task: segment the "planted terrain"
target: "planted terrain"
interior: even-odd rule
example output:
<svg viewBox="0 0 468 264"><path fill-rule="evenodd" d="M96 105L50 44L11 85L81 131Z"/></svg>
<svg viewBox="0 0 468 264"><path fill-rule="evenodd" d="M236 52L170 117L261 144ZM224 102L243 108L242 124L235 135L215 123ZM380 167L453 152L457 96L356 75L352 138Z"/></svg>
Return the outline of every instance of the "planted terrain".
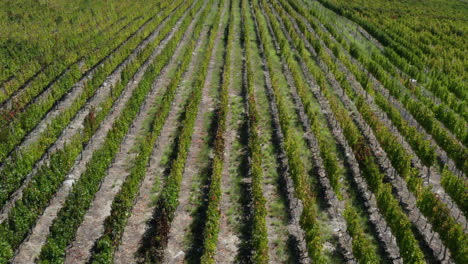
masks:
<svg viewBox="0 0 468 264"><path fill-rule="evenodd" d="M468 120L467 33L468 2L455 0L401 1L286 0L66 1L20 1L0 2L0 263L437 263L468 263Z"/></svg>

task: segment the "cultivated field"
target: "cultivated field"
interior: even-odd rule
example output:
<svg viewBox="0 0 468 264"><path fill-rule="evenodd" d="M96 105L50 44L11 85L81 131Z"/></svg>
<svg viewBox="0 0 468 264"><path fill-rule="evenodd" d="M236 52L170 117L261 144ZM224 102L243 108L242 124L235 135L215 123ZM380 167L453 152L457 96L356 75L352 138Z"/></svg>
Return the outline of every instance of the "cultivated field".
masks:
<svg viewBox="0 0 468 264"><path fill-rule="evenodd" d="M468 264L468 110L468 2L461 0L176 0L172 1L122 0L20 0L0 2L0 263L120 263L453 263Z"/></svg>

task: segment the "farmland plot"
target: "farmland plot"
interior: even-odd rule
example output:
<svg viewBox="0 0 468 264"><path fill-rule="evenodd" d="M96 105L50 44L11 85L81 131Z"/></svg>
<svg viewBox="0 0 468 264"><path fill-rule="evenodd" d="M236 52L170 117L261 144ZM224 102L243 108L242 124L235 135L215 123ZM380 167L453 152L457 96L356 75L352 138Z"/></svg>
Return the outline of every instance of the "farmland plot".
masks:
<svg viewBox="0 0 468 264"><path fill-rule="evenodd" d="M64 1L31 1L0 2L0 263L468 263L468 190L467 31L468 3L459 0L399 1L288 0Z"/></svg>

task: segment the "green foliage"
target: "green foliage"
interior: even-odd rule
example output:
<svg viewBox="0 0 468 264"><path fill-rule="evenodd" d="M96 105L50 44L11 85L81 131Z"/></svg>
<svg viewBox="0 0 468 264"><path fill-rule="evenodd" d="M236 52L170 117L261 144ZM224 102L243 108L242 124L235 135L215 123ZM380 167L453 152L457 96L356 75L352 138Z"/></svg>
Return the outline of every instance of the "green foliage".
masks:
<svg viewBox="0 0 468 264"><path fill-rule="evenodd" d="M103 66L98 68L92 79L86 82L82 92L72 104L64 111L53 117L46 130L40 135L38 140L29 146L20 151L15 151L5 163L0 173L0 191L0 204L4 204L13 191L17 189L31 170L36 162L41 158L44 153L55 141L61 135L62 131L101 85L107 77L134 49L143 39L147 37L162 19L157 19L144 31L133 38L118 50L113 55ZM50 110L41 107L47 104L50 108L54 104L54 100L59 96L49 96L47 102L38 102L19 115L26 118L24 122L20 119L15 120L6 128L1 133L6 133L5 143L0 145L0 160L4 159L7 155L27 134L27 132L33 129L41 119L43 114ZM153 47L159 43L171 28L167 27L161 31L161 35L152 43L145 48L137 57L136 60L129 64L123 72L125 76L119 81L124 82L128 81L142 63L149 57L153 50ZM72 82L67 85L55 86L49 88L68 89L72 86ZM119 90L114 88L112 91L114 101L118 96ZM165 10L166 15L172 10ZM34 115L27 114L32 112ZM101 110L100 113L106 113Z"/></svg>
<svg viewBox="0 0 468 264"><path fill-rule="evenodd" d="M268 237L266 223L266 217L267 213L266 206L266 201L263 195L263 185L262 154L259 131L259 114L257 110L257 106L255 92L254 76L251 59L253 55L253 48L252 44L255 39L251 34L254 29L251 28L251 16L249 16L249 7L246 0L242 0L242 31L244 39L244 46L246 59L244 66L246 72L247 80L244 80L247 91L249 135L249 139L248 146L250 158L250 163L249 174L252 180L251 189L252 203L252 229L251 227L252 262L257 263L268 263L269 259L268 250Z"/></svg>
<svg viewBox="0 0 468 264"><path fill-rule="evenodd" d="M435 230L440 234L443 240L452 251L455 259L463 264L463 248L459 246L465 244L466 236L461 231L461 226L451 217L446 205L441 202L429 188L422 188L422 179L418 177L419 171L411 166L411 157L399 143L395 135L382 123L362 97L358 95L352 90L343 73L332 67L332 59L325 53L318 52L319 56L324 60L340 83L346 93L355 103L358 110L367 123L371 126L379 142L387 154L393 166L400 175L407 181L409 189L418 199L418 204L421 209L424 204L430 204L430 208L441 212L445 212L445 214L434 214L426 210L422 210L423 214L431 221ZM382 210L387 219L404 219L406 218L400 210L396 210L398 203L394 200L389 200L391 196L391 191L390 187L380 184L380 181L375 181L376 177L372 176L378 174L378 169L367 170L367 178L373 180L370 185L380 190L377 194L377 200L380 205L387 209ZM417 248L417 242L411 232L402 231L398 229L398 224L393 221L388 221L392 230L399 230L394 232L400 245L404 245L404 249L400 249L401 253L406 255L408 259L419 259L418 255L411 255L410 252L414 252L414 248ZM366 162L368 168L373 168L372 163ZM410 227L411 223L405 219L406 226ZM452 223L447 226L446 223ZM384 186L383 190L380 186ZM452 237L451 241L448 237ZM381 67L376 65L376 68Z"/></svg>
<svg viewBox="0 0 468 264"><path fill-rule="evenodd" d="M357 212L351 207L347 205L344 215L347 225L347 230L350 234L353 239L352 243L354 256L356 257L359 263L379 263L379 258L376 253L376 248L366 236L362 225L359 221L359 216Z"/></svg>
<svg viewBox="0 0 468 264"><path fill-rule="evenodd" d="M308 179L309 177L299 153L299 147L293 131L293 127L288 109L285 103L285 99L280 94L279 85L280 81L277 74L271 74L272 91L272 95L274 102L278 108L278 112L281 129L284 135L284 143L289 165L290 173L294 183L296 197L303 202L304 208L301 217L301 225L306 233L306 238L309 255L311 259L314 263L325 263L326 261L323 252L323 243L321 234L322 232L318 223L317 217L315 195L311 192L312 188ZM263 50L263 55L265 58L269 72L274 73L275 69L273 64L274 54L268 51L274 50L272 42L268 34L268 30L258 7L254 7L256 19L255 27L258 33L257 35L258 41Z"/></svg>
<svg viewBox="0 0 468 264"><path fill-rule="evenodd" d="M146 250L146 257L152 261L160 261L161 256L157 251L164 247L167 242L167 228L164 228L170 226L179 203L178 199L186 160L192 140L192 136L195 122L198 111L209 63L211 57L216 36L218 32L220 13L220 3L218 3L215 16L210 18L210 27L208 35L208 43L203 47L201 55L201 65L198 65L195 79L192 83L193 89L189 97L191 99L185 109L185 114L182 123L182 128L178 137L177 146L177 153L175 158L171 165L166 184L159 197L157 202L156 209L157 214L156 219L156 232L151 239L149 247Z"/></svg>
<svg viewBox="0 0 468 264"><path fill-rule="evenodd" d="M94 153L90 161L87 165L86 170L80 178L74 185L70 194L67 198L64 207L60 210L58 215L50 229L50 234L42 250L39 258L39 262L61 261L64 257L65 248L72 240L78 227L91 203L95 193L98 189L101 182L107 171L107 169L118 150L121 143L133 120L138 113L141 105L152 86L154 79L170 58L169 53L165 53L163 59L151 64L137 88L134 92L120 115L107 135L103 146ZM173 25L169 23L165 26L170 29ZM172 39L172 46L175 46L176 40ZM175 23L176 17L173 22Z"/></svg>
<svg viewBox="0 0 468 264"><path fill-rule="evenodd" d="M463 227L452 218L448 208L440 200L429 188L424 188L418 198L417 205L423 213L433 225L434 230L439 233L446 246L450 249L452 256L456 263L466 263L468 260L468 235L464 232Z"/></svg>
<svg viewBox="0 0 468 264"><path fill-rule="evenodd" d="M455 176L451 171L446 168L443 168L441 183L445 190L452 198L457 204L461 211L466 215L468 214L468 192L465 190L468 190L468 184L465 178Z"/></svg>
<svg viewBox="0 0 468 264"><path fill-rule="evenodd" d="M83 134L79 133L72 137L63 149L56 152L51 155L49 163L41 166L38 171L23 192L23 197L15 203L13 208L9 214L7 220L0 225L1 239L2 243L7 243L11 249L16 249L23 240L36 219L43 211L71 168L79 154L97 129L97 125L105 118L115 101L122 92L125 87L122 83L127 83L129 79L121 79L113 89L113 96L109 97L99 105L100 111L94 112L94 125L88 122L84 124ZM2 171L8 180L15 175L27 172L28 168L21 162L31 162L31 157L22 154L13 166L7 163ZM145 58L142 55L131 67L127 67L125 71L134 73ZM68 115L69 111L74 111L76 106L72 105L65 113ZM50 128L50 134L54 128ZM152 49L150 45L147 49ZM29 166L33 166L32 162Z"/></svg>
<svg viewBox="0 0 468 264"><path fill-rule="evenodd" d="M182 61L170 82L156 113L152 121L151 130L142 142L139 153L131 169L130 174L123 183L121 189L117 194L113 202L110 216L107 217L104 223L104 233L98 240L94 251L93 251L91 263L112 263L113 259L113 253L118 245L139 190L141 180L145 177L148 162L152 152L154 145L160 134L162 128L170 110L176 93L176 90L181 80L182 75L186 70L192 57L192 54L196 38L200 33L203 24L199 21L195 27L193 35L190 40L181 53ZM167 51L162 56L161 61L161 65L165 65L172 56L185 30L179 30L168 45ZM192 10L182 24L181 29L187 28L197 9L199 9L202 2L199 2ZM201 18L209 11L205 8L201 13ZM145 85L152 85L148 81Z"/></svg>
<svg viewBox="0 0 468 264"><path fill-rule="evenodd" d="M390 21L391 24L396 23L392 20L383 19L384 23L372 21L374 19L382 19L380 14L373 13L371 17L363 17L352 13L355 11L345 10L350 7L339 6L334 2L337 0L320 0L324 5L342 15L346 16L360 25L386 46L382 55L375 52L372 53L372 58L379 61L377 62L386 69L392 69L396 66L405 72L408 76L399 73L393 70L392 75L400 75L400 85L403 84L407 88L434 113L434 117L443 123L450 132L465 145L468 141L466 127L467 114L466 105L467 93L460 75L463 76L464 72L456 74L450 70L444 73L440 71L440 67L426 64L429 69L426 69L423 60L429 61L438 60L445 65L449 64L458 65L453 68L459 68L460 61L453 63L454 57L444 55L455 51L459 48L447 46L446 42L441 42L444 52L439 54L430 52L434 48L428 48L421 45L415 45L412 43L421 43L420 41L412 42L407 40L418 34L416 34L409 29L404 25L394 25L384 28L381 27ZM425 89L429 89L435 96L442 100L440 104L429 97L423 92L419 86L415 87L409 80L409 78L414 78L425 85ZM433 21L432 17L421 16L430 25ZM423 10L433 5L429 4L423 7L419 5L418 9ZM373 1L373 3L380 5L382 1ZM430 10L430 12L440 12L440 10ZM441 25L433 27L438 29ZM401 30L399 33L391 32ZM424 54L430 54L427 58Z"/></svg>
<svg viewBox="0 0 468 264"><path fill-rule="evenodd" d="M321 224L315 195L303 154L303 139L296 129L297 117L290 105L290 95L282 74L289 70L300 102L311 125L310 130L317 141L325 172L336 196L354 201L354 193L343 192L344 160L330 131L338 125L357 160L359 168L395 238L405 263L425 263L420 235L408 215L377 159L377 154L354 117L358 112L369 126L393 167L416 199L416 205L449 250L454 263L468 263L468 236L448 206L430 186L424 186L419 163L441 175L440 185L464 214L468 213L467 177L455 175L456 170L468 172L468 113L467 108L465 32L466 3L454 0L403 1L329 0L310 1L296 0L274 0L208 1L207 7L202 9L203 1L110 1L21 0L0 2L0 49L0 206L4 206L19 187L25 183L21 198L14 202L6 218L0 225L0 263L8 263L66 178L78 158L135 74L172 30L188 6L192 8L162 52L149 67L98 149L73 187L50 229L50 233L39 257L38 263L59 263L64 261L66 249L71 243L123 140L155 80L174 55L176 48L181 48L181 54L165 90L157 100L154 114L149 119L149 127L138 141L129 172L112 202L111 213L104 221L104 232L93 248L90 263L111 263L136 199L155 144L170 112L179 85L194 55L194 48L203 29L208 26L208 40L203 45L177 142L175 157L170 165L166 185L157 200L155 214L155 235L149 239L146 261L158 262L177 208L181 182L205 82L217 35L224 31L225 50L207 206L200 263L214 263L220 228L221 185L229 103L228 89L234 78L230 69L233 43L241 41L244 72L242 76L247 94L249 175L251 182L250 262L269 263L269 258L266 199L263 194L265 153L262 149L261 120L256 94L255 59L259 51L271 82L267 88L270 103L278 108L279 128L283 134L285 156L294 187L294 196L304 204L299 226L304 230L308 254L313 263L326 263L324 244L327 230ZM111 74L164 20L158 35L124 67L119 80L111 89L111 94L90 110L80 129L61 148L50 154L45 163L32 170ZM379 263L382 259L354 204L347 203L344 214L354 256L359 263ZM72 102L49 120L46 129L30 144L19 147L54 108L70 94L76 83L92 71L92 75L78 91ZM236 3L241 7L241 35L235 35L233 7ZM182 37L199 10L200 16L187 43L180 47ZM230 4L227 32L220 28L222 4ZM410 147L410 152L380 115L382 111ZM319 105L329 104L332 112L322 112ZM448 168L445 153L458 169ZM351 107L339 98L346 95L351 101Z"/></svg>
<svg viewBox="0 0 468 264"><path fill-rule="evenodd" d="M142 1L121 1L114 7L114 1L90 1L83 0L71 2L60 0L53 0L47 1L50 5L39 4L37 1L24 0L12 2L2 2L0 8L3 12L0 21L0 85L0 104L12 95L28 86L25 92L29 96L19 98L20 103L28 102L30 94L41 90L50 82L57 78L69 67L86 62L82 66L84 70L92 65L92 61L96 58L94 52L106 50L110 51L130 34L135 26L139 27L153 12L158 10L161 4ZM145 7L135 11L136 6ZM142 10L151 11L146 13ZM121 32L126 32L123 36Z"/></svg>
<svg viewBox="0 0 468 264"><path fill-rule="evenodd" d="M210 189L208 195L209 198L205 225L203 233L203 252L200 263L215 263L215 256L217 248L218 234L220 229L219 224L221 214L219 206L221 201L221 196L222 192L221 187L222 174L224 163L224 152L225 142L226 120L229 109L229 87L231 83L231 70L232 44L234 36L234 14L232 11L233 1L231 1L228 11L229 15L227 33L225 36L226 49L224 53L224 64L223 68L220 100L218 108L218 125L215 137L214 150L214 157L212 163L212 170L210 182Z"/></svg>
<svg viewBox="0 0 468 264"><path fill-rule="evenodd" d="M377 202L381 211L395 235L403 258L410 262L417 263L424 263L424 256L411 229L411 223L394 197L391 192L391 186L383 182L384 177L375 162L374 158L371 153L369 147L347 111L339 102L337 98L329 93L324 73L315 63L311 61L310 56L305 50L298 50L308 69L316 79L323 94L328 101L334 113L342 128L346 138L358 160L363 175L377 198ZM285 15L283 10L274 5L283 20L292 37L294 42L302 42ZM327 66L331 66L333 62L328 56L326 52L319 52L318 57L326 62ZM344 83L345 78L336 77L342 84L349 85ZM337 68L329 67L333 73L338 74ZM293 10L289 8L288 12L294 14ZM349 92L349 88L344 90Z"/></svg>

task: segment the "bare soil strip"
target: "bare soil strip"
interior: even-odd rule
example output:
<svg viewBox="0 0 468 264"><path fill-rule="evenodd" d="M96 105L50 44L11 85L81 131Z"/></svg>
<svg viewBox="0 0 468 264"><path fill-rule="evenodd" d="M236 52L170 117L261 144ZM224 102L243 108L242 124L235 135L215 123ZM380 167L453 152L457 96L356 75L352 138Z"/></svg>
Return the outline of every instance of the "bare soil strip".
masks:
<svg viewBox="0 0 468 264"><path fill-rule="evenodd" d="M222 180L221 184L222 192L222 198L220 204L220 209L221 213L220 220L220 231L218 237L218 243L217 256L215 257L216 263L233 263L237 254L239 249L238 245L240 242L240 237L230 222L228 212L234 202L235 203L234 197L231 197L231 193L234 183L232 178L233 176L229 171L230 166L234 163L232 156L233 141L239 138L240 135L237 132L239 128L233 122L233 113L229 111L226 118L227 127L225 135L225 147L224 151L225 159L222 174ZM242 95L238 91L234 91L232 84L229 88L229 98L238 98ZM230 101L229 107L233 104Z"/></svg>
<svg viewBox="0 0 468 264"><path fill-rule="evenodd" d="M120 80L121 74L125 67L135 59L138 53L157 37L165 22L162 22L155 30L150 37L142 42L124 62L122 62L106 80L102 86L97 90L95 94L77 114L69 125L63 131L61 135L36 164L33 169L26 177L20 188L14 192L8 202L5 204L0 213L0 223L4 221L15 202L21 198L26 187L41 166L49 162L51 154L64 147L67 142L75 135L81 131L83 122L90 111L96 107L111 94L112 87ZM28 145L37 140L47 127L48 123L65 108L69 107L74 100L78 97L87 78L83 78L76 86L64 101L63 101L41 121L40 125L36 128L20 146L21 149L26 148ZM156 48L150 58L139 70L115 104L121 103L122 107L128 99L142 77L147 68L157 55L161 53L164 47L174 34L174 29ZM116 118L106 118L100 125L106 132L110 129L112 125L107 125ZM84 158L90 158L85 149L81 155ZM96 135L92 137L90 143L94 143ZM111 113L115 112L115 108L112 108ZM88 147L95 144L88 144ZM110 115L115 117L116 115Z"/></svg>
<svg viewBox="0 0 468 264"><path fill-rule="evenodd" d="M110 113L101 124L99 128L93 136L89 143L76 161L71 171L63 184L57 192L42 215L38 220L35 227L32 229L30 234L23 244L19 248L17 254L12 263L30 263L40 252L41 247L45 241L50 227L58 212L62 207L64 202L70 191L73 183L79 178L86 168L86 165L91 158L93 153L103 144L105 138L113 123L120 114L133 91L137 86L151 62L162 52L165 46L173 36L176 28L174 28L171 32L156 48L148 61L141 67L127 86L121 96L114 105Z"/></svg>
<svg viewBox="0 0 468 264"><path fill-rule="evenodd" d="M239 250L240 238L229 218L229 212L236 200L231 195L235 183L233 177L237 176L237 173L230 173L230 165L235 166L237 162L233 148L233 142L240 137L238 121L242 118L241 114L246 110L244 108L241 113L233 113L233 105L238 103L233 101L242 97L241 90L234 86L235 80L241 79L241 69L237 68L233 61L240 61L236 53L232 52L225 55L231 57L231 64L225 66L230 67L231 77L230 84L228 88L229 102L226 120L226 130L224 136L225 143L224 156L224 168L223 166L221 185L222 195L220 205L220 230L218 236L218 245L215 259L216 263L234 263ZM235 36L233 42L233 50L238 43L234 44L239 38L238 22L231 20L230 23L234 23L233 29ZM238 10L234 2L231 12Z"/></svg>
<svg viewBox="0 0 468 264"><path fill-rule="evenodd" d="M214 98L210 95L209 91L213 84L212 82L215 69L220 66L216 59L216 52L222 42L220 41L224 35L223 26L220 26L218 30L211 56L207 73L203 87L202 98L196 118L192 140L188 155L180 188L179 205L175 213L175 216L172 222L168 237L168 243L164 253L164 263L181 263L185 255L190 250L185 247L184 239L190 230L190 226L194 219L191 214L191 197L193 194L192 186L194 176L199 175L203 169L200 165L199 155L204 145L208 143L207 140L209 138L208 131L205 124L206 116L213 112L215 108ZM229 1L225 1L220 18L223 18L229 6ZM215 20L214 23L222 23Z"/></svg>
<svg viewBox="0 0 468 264"><path fill-rule="evenodd" d="M181 96L187 88L188 80L192 79L195 68L199 62L199 56L191 60L191 62L182 78L186 82L178 89L175 101L160 135L157 141L151 157L149 166L145 177L140 188L139 195L136 201L135 205L129 218L121 240L121 244L115 254L114 260L116 264L137 263L135 255L140 247L140 243L148 226L147 223L151 218L155 206L152 201L153 192L152 190L157 182L160 186L164 182L163 173L164 167L160 166L161 159L164 154L164 150L172 143L177 128L178 118L183 107L184 96ZM207 29L204 29L197 41L194 53L198 55L207 33Z"/></svg>
<svg viewBox="0 0 468 264"><path fill-rule="evenodd" d="M156 79L151 92L145 99L145 101L141 108L138 116L134 121L130 130L121 146L121 149L108 171L108 175L101 185L100 190L96 193L95 198L88 212L85 216L83 222L77 231L77 235L73 243L67 251L65 263L83 263L87 261L90 256L90 252L95 240L100 237L104 229L103 222L110 212L113 199L119 190L126 177L130 174L129 167L135 157L135 153L132 153L132 148L137 144L138 136L145 134L143 125L145 120L149 117L151 107L153 103L163 92L162 85L158 85L161 80L163 84L165 80L167 83L167 66L161 73L160 77ZM187 11L183 16L179 22L183 20L188 13ZM177 31L179 24L174 27L174 32ZM172 58L177 58L179 54L175 54ZM190 35L191 31L188 31L184 34ZM178 46L184 46L183 41ZM192 29L194 24L192 20ZM172 61L171 66L175 63Z"/></svg>

